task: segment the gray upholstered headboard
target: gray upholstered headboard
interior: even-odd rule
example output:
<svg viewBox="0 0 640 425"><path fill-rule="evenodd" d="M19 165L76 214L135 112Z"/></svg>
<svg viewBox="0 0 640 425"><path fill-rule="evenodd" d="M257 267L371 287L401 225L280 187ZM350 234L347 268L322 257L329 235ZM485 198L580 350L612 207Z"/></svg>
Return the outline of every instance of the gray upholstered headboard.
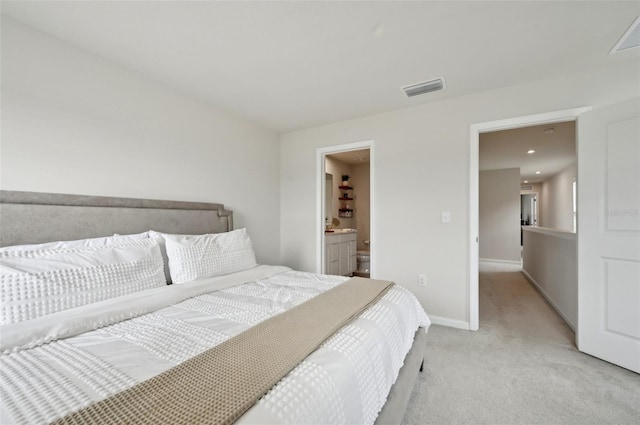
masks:
<svg viewBox="0 0 640 425"><path fill-rule="evenodd" d="M233 230L232 211L225 209L223 204L139 199L95 196L10 191L0 191L0 246L49 242L53 241L81 239L119 234L141 233L150 229L166 233L187 234L219 233Z"/></svg>

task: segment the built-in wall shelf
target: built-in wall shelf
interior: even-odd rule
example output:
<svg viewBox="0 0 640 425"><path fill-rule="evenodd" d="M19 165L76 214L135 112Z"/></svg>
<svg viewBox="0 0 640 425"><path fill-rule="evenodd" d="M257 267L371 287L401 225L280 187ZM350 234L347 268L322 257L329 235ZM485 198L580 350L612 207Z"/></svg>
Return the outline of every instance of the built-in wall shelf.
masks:
<svg viewBox="0 0 640 425"><path fill-rule="evenodd" d="M340 208L342 209L339 209L339 217L346 218L352 218L353 216L353 209L344 208Z"/></svg>
<svg viewBox="0 0 640 425"><path fill-rule="evenodd" d="M346 202L342 204L342 208L338 209L338 217L347 218L353 218L353 209L349 208L349 206ZM338 198L338 200L343 201L353 201L353 197L350 197L348 193L343 193L341 197ZM337 186L341 190L353 190L352 186ZM347 196L347 198L344 197Z"/></svg>
<svg viewBox="0 0 640 425"><path fill-rule="evenodd" d="M339 209L339 217L344 218L353 218L353 209L347 207L350 206L345 203L344 203L342 208ZM341 197L337 198L342 201L353 201L353 197L345 197L345 195L347 196L349 195L345 193ZM353 190L353 187L347 186L339 186L339 189L344 190Z"/></svg>

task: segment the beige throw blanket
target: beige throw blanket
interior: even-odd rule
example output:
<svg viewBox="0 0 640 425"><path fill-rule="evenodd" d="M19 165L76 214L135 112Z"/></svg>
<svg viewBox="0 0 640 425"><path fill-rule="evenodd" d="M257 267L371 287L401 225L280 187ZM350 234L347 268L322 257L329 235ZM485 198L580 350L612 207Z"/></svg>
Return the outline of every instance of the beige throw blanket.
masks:
<svg viewBox="0 0 640 425"><path fill-rule="evenodd" d="M310 300L279 315L275 316L155 377L58 420L55 424L156 424L161 423L184 424L232 424L274 385L333 334L381 298L393 286L391 282L358 278L352 279Z"/></svg>

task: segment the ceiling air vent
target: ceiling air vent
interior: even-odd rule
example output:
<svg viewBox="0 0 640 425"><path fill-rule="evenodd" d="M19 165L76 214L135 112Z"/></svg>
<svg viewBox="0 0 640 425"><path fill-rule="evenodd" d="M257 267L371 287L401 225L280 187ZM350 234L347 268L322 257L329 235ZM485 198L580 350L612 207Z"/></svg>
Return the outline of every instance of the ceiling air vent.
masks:
<svg viewBox="0 0 640 425"><path fill-rule="evenodd" d="M445 85L444 78L440 78L432 80L411 85L402 87L403 92L407 97L411 97L419 95L444 89Z"/></svg>
<svg viewBox="0 0 640 425"><path fill-rule="evenodd" d="M533 186L531 185L521 185L520 188L520 190L527 191L529 191L533 190Z"/></svg>

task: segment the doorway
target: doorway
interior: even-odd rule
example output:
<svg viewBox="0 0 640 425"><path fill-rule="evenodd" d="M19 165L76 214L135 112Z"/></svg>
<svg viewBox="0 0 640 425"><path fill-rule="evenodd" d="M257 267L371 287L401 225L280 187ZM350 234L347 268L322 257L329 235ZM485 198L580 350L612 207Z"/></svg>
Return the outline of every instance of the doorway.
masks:
<svg viewBox="0 0 640 425"><path fill-rule="evenodd" d="M478 276L479 270L479 158L480 133L520 128L543 124L547 124L570 121L575 121L580 114L589 111L592 107L582 107L573 109L487 122L472 124L470 130L470 160L469 223L469 283L469 330L479 330L479 280Z"/></svg>
<svg viewBox="0 0 640 425"><path fill-rule="evenodd" d="M374 202L375 192L375 159L374 140L359 142L321 148L317 149L316 191L317 207L316 205L317 216L316 269L318 273L327 273L326 235L335 236L329 233L325 234L327 226L341 229L350 228L357 230L357 215L354 219L353 214L357 214L357 208L354 208L357 198L351 195L356 192L353 185L342 186L346 189L340 189L343 173L338 169L331 170L327 166L327 158L336 157L349 157L354 156L353 152L368 151L368 185L367 189L368 201L365 205L359 205L360 208L368 210L368 236L361 232L362 237L357 236L357 240L350 252L355 270L356 266L356 250L363 251L363 246L368 248L370 264L369 273L371 277L375 276L376 262L375 234L376 234ZM336 190L330 190L327 185L333 185ZM357 173L352 173L357 180ZM358 153L357 157L363 156ZM368 244L364 245L365 240Z"/></svg>
<svg viewBox="0 0 640 425"><path fill-rule="evenodd" d="M522 189L528 186L521 186L520 199L521 210L520 211L520 225L523 226L539 226L539 215L538 205L539 192L530 192ZM520 232L520 240L521 254L524 241L522 226ZM522 254L521 259L522 261Z"/></svg>
<svg viewBox="0 0 640 425"><path fill-rule="evenodd" d="M523 194L521 190L521 216L520 218L522 226L537 226L538 222L538 205L537 201L538 195L537 193L524 193Z"/></svg>

